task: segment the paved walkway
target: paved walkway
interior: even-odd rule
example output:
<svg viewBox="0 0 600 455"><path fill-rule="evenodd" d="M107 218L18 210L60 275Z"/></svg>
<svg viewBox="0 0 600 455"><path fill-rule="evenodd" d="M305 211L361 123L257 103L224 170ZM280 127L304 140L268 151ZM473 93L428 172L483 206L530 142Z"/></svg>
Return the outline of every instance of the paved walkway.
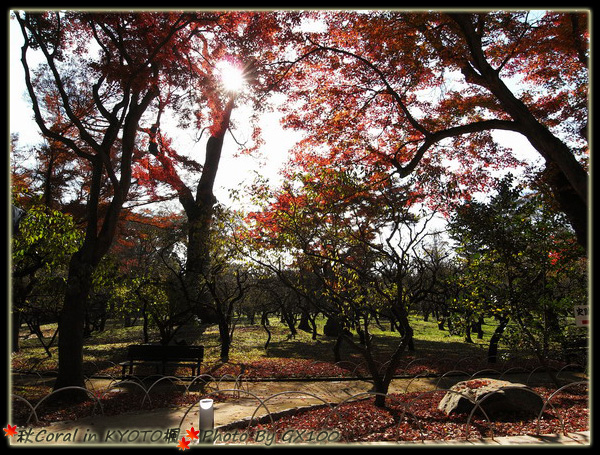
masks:
<svg viewBox="0 0 600 455"><path fill-rule="evenodd" d="M174 436L180 428L183 437L185 430L193 427L198 428L199 410L197 404L188 407L172 409L158 409L148 412L135 412L114 416L97 415L75 421L54 423L46 427L20 429L20 443L11 437L10 444L38 446L51 445L95 444L105 446L111 444L117 445L134 444L155 445L159 443L176 445ZM248 418L254 414L256 418L285 411L294 408L322 404L326 402L337 403L371 390L372 384L365 381L341 381L290 382L251 382L244 385L237 399L214 404L215 428ZM497 446L512 445L591 445L590 431L567 435L501 437L452 441L400 442L398 444L427 445L437 446L450 444L470 446L477 445ZM393 380L389 393L435 389L437 378L419 378L412 380ZM221 382L219 389L224 393L233 394L234 383ZM229 438L236 438L243 430L229 430L225 431ZM364 445L388 445L397 443L375 442ZM269 445L269 441L265 439L262 444Z"/></svg>

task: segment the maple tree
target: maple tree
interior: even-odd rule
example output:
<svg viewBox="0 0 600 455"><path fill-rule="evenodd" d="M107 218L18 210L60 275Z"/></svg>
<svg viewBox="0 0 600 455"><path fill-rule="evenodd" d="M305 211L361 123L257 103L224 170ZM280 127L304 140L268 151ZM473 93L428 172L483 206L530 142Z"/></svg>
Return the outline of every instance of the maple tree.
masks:
<svg viewBox="0 0 600 455"><path fill-rule="evenodd" d="M568 216L580 244L585 245L587 238L588 188L587 98L588 94L589 16L583 12L558 12L498 11L469 14L426 12L377 11L361 12L319 12L312 13L313 20L322 25L321 31L302 34L296 41L296 53L280 85L288 95L286 125L308 132L298 147L328 149L332 159L365 164L386 163L391 172L401 177L416 174L422 189L432 204L441 207L452 201L466 197L490 184L494 171L521 165L518 154L510 151L491 132L502 130L518 133L527 139L544 160L544 174L560 207Z"/></svg>
<svg viewBox="0 0 600 455"><path fill-rule="evenodd" d="M66 294L59 323L59 371L55 388L76 385L84 388L83 367L83 335L86 301L92 281L93 271L110 247L115 236L118 220L131 185L131 171L140 123L151 102L159 95L158 85L161 80L170 80L178 74L174 69L181 65L177 50L187 45L187 34L181 33L198 18L180 13L155 14L151 13L123 14L49 11L41 13L15 12L24 40L21 56L27 89L31 100L36 122L44 136L60 143L68 149L72 159L88 170L85 180L88 190L85 212L87 216L85 234L81 247L70 259ZM44 64L35 72L30 68L29 55L31 51L41 54ZM215 18L198 21L198 26Z"/></svg>
<svg viewBox="0 0 600 455"><path fill-rule="evenodd" d="M413 205L420 197L410 186L398 191L398 183L386 173L382 165L377 173L372 165L367 173L363 167L331 162L326 153L297 151L286 171L287 181L273 196L267 191L263 209L249 214L247 238L248 255L275 274L288 286L338 325L336 344L334 348L335 360L340 362L339 351L341 343L347 343L365 359L377 392L385 394L405 350L412 346L413 331L408 320L408 308L429 285L420 284L420 289L411 289L410 278L415 272L415 259L419 245L427 234L425 218L414 212ZM369 328L377 314L384 314L396 321L400 334L396 348L389 355L389 362L382 369L375 359L376 343ZM359 338L358 344L348 335L355 331ZM386 398L378 396L377 403L382 406Z"/></svg>
<svg viewBox="0 0 600 455"><path fill-rule="evenodd" d="M229 359L229 354L236 325L234 319L234 312L245 299L248 290L253 284L250 273L239 252L239 248L234 241L233 232L240 222L235 215L219 205L215 211L214 219L212 223L210 236L211 244L209 252L210 258L210 268L202 275L201 290L210 296L210 303L214 312L219 331L219 340L221 345L220 354L220 360L226 363Z"/></svg>
<svg viewBox="0 0 600 455"><path fill-rule="evenodd" d="M211 273L210 241L216 199L213 193L226 133L230 129L232 112L237 102L247 102L252 104L255 115L265 108L264 98L268 93L266 70L268 61L273 58L265 52L273 43L281 26L277 20L277 15L254 12L231 12L220 16L210 36L197 35L186 55L191 66L187 70L189 80L187 84L195 87L195 93L184 97L187 103L180 113L174 112L184 126L200 131L208 130L209 135L205 148L205 157L202 166L196 157L177 151L171 139L176 133L161 130L161 118L166 109L175 110L183 105L177 100L190 88L179 86L160 94L156 122L147 130L150 154L146 154L133 169L138 183L145 187L154 198L158 196L157 186L161 183L174 191L186 215L188 228L184 288L185 297L196 309L198 316L206 322L223 321L210 300L214 297L204 284ZM260 144L258 125L254 123L252 137L254 144L245 145L245 153L249 153ZM233 88L224 84L228 77L238 77L234 82L237 86ZM197 182L195 188L185 181L193 179ZM191 123L187 118L194 118Z"/></svg>
<svg viewBox="0 0 600 455"><path fill-rule="evenodd" d="M275 16L258 13L147 13L88 14L48 12L44 14L15 14L25 37L22 60L26 73L26 80L38 125L48 139L68 150L82 176L82 195L87 191L90 195L81 217L87 222L87 232L82 248L72 259L72 283L80 283L69 287L77 296L67 294L63 313L65 332L78 334L85 298L89 291L91 273L111 246L126 200L131 197L132 183L154 188L160 181L174 187L188 217L188 250L183 294L188 302L195 303L199 315L208 322L217 318L210 305L203 304L209 295L201 285L202 278L209 271L209 236L215 202L213 189L223 144L237 94L223 86L214 70L223 59L240 68L249 84L260 80L260 72L256 63L257 52L267 47L278 26ZM176 152L167 133L160 127L168 110L181 125L209 131L204 165ZM64 355L56 387L68 384L83 385L81 374L81 338L69 340L66 335L62 349L69 355ZM28 66L27 53L30 49L41 51L47 62L46 71L32 72ZM201 175L195 193L187 187L178 173L177 166ZM99 53L99 58L93 58L90 49Z"/></svg>

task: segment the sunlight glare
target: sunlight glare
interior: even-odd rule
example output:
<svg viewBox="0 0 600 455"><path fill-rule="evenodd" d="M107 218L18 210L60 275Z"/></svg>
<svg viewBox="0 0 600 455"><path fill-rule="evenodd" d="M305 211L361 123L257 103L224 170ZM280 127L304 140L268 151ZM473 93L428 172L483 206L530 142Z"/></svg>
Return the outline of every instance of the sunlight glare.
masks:
<svg viewBox="0 0 600 455"><path fill-rule="evenodd" d="M229 92L239 92L242 88L245 82L243 69L228 60L223 60L216 65L216 70L225 90Z"/></svg>

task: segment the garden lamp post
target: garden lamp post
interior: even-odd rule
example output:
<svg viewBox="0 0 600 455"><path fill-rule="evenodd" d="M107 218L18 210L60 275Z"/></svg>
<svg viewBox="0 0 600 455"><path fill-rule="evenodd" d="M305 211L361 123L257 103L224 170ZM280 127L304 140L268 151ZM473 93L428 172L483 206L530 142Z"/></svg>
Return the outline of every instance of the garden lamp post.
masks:
<svg viewBox="0 0 600 455"><path fill-rule="evenodd" d="M214 414L213 399L201 399L199 402L199 426L200 434L199 443L209 443L213 434L214 422ZM208 440L204 439L208 437Z"/></svg>

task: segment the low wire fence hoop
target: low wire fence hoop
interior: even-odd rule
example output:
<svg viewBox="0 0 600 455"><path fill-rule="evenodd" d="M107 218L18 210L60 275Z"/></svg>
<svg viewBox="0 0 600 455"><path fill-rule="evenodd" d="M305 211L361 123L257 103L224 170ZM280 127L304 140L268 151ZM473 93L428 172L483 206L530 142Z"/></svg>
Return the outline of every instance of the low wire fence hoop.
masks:
<svg viewBox="0 0 600 455"><path fill-rule="evenodd" d="M309 392L297 391L284 391L271 395L263 400L255 410L252 415L249 421L248 430L251 423L254 419L258 410L263 406L268 413L271 420L271 425L275 428L275 421L272 416L271 412L267 409L266 403L270 400L276 397L289 394L298 394L310 396L321 401L321 402L329 407L331 412L332 407L331 403L328 402L322 398L315 394Z"/></svg>
<svg viewBox="0 0 600 455"><path fill-rule="evenodd" d="M244 393L255 399L260 403L257 409L263 406L267 412L267 414L271 420L271 424L274 425L274 421L271 412L268 408L264 403L262 399L252 392L242 390L240 391ZM240 390L238 389L225 389L223 390L217 390L208 393L204 395L201 399L222 393L231 392L235 394L239 394ZM194 408L198 406L200 399L195 403L188 407L181 419L178 427L180 431L185 419L190 411ZM246 431L248 431L252 421L250 418Z"/></svg>
<svg viewBox="0 0 600 455"><path fill-rule="evenodd" d="M30 413L28 417L27 422L28 423L31 418L32 414L35 418L35 422L39 424L39 419L38 419L35 407L26 399L25 398L15 394L11 394L11 398L15 398L25 403L29 408L31 412Z"/></svg>
<svg viewBox="0 0 600 455"><path fill-rule="evenodd" d="M469 377L468 373L462 370L451 370L441 375L436 382L435 387L437 391L440 383L445 377L451 375L449 374L453 374L457 375L460 374L464 376ZM441 390L445 390L443 389L438 389Z"/></svg>
<svg viewBox="0 0 600 455"><path fill-rule="evenodd" d="M205 373L204 373L194 377L191 381L190 384L188 384L186 388L186 392L187 394L191 393L189 391L191 387L196 381L208 379L208 380L204 382L204 386L213 382L215 383L215 390L219 390L218 383L215 377L209 374Z"/></svg>
<svg viewBox="0 0 600 455"><path fill-rule="evenodd" d="M131 384L136 386L142 389L144 393L144 397L140 405L140 408L143 407L146 398L148 398L148 402L152 405L150 397L147 390L142 383L132 380L124 380L110 385L105 391L100 398L106 397L111 390L119 387L123 385L127 385Z"/></svg>
<svg viewBox="0 0 600 455"><path fill-rule="evenodd" d="M548 404L552 406L553 410L555 410L554 406L550 402L553 397L558 393L567 388L578 385L587 385L589 389L589 381L576 381L578 382L573 382L565 385L554 391L545 401L539 414L538 413L536 433L539 437L541 429L540 424L541 418ZM561 418L561 416L557 416L560 422L561 426L561 430L564 435L565 431L564 419Z"/></svg>
<svg viewBox="0 0 600 455"><path fill-rule="evenodd" d="M70 390L80 390L85 392L95 400L95 402L99 407L102 415L104 415L102 404L98 397L91 391L84 387L76 386L67 386L54 390L48 394L38 402L35 406L33 411L36 412L39 406L51 396L63 391ZM26 422L27 425L31 417L31 413ZM95 404L92 413L96 408ZM36 420L37 418L37 413L36 414Z"/></svg>

